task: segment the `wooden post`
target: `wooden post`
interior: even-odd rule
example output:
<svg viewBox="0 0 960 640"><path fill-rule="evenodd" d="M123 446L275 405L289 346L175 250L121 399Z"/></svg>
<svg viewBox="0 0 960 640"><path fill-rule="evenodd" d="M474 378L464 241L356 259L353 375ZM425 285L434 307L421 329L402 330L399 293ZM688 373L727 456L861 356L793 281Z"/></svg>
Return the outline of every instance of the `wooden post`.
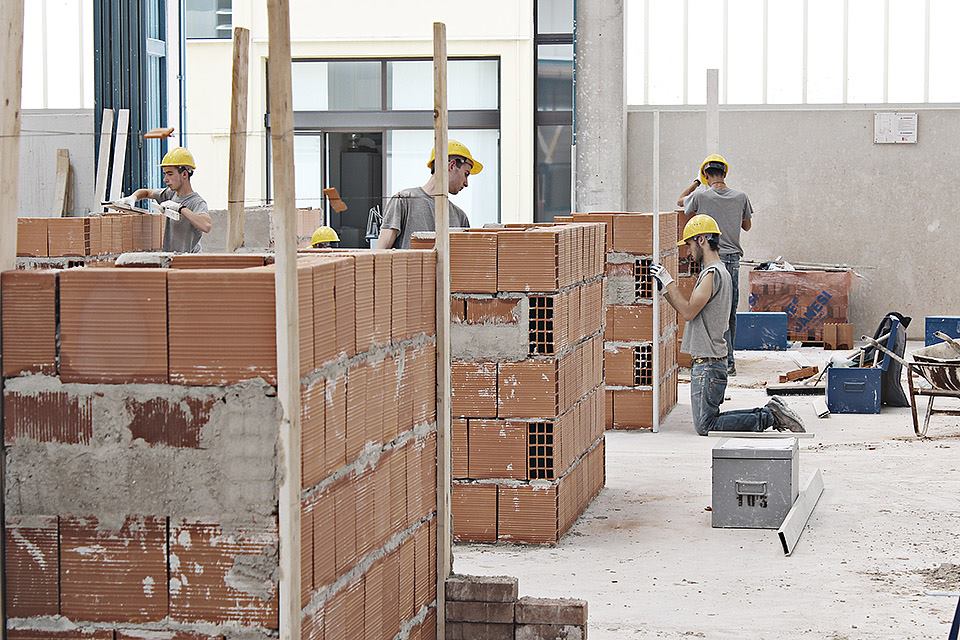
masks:
<svg viewBox="0 0 960 640"><path fill-rule="evenodd" d="M55 200L53 210L59 217L65 215L67 206L69 189L69 183L70 161L68 149L57 149L56 177L56 182L54 190Z"/></svg>
<svg viewBox="0 0 960 640"><path fill-rule="evenodd" d="M450 312L449 201L447 81L447 60L446 29L444 23L434 23L433 27L435 175L437 179L437 192L434 196L437 262L436 274L437 278L436 304L437 322L436 330L437 376L437 552L437 638L445 638L445 581L452 571L451 502L451 461L450 422L451 408Z"/></svg>
<svg viewBox="0 0 960 640"><path fill-rule="evenodd" d="M280 640L300 640L301 614L300 520L301 452L298 296L296 264L297 238L294 162L289 0L268 0L269 50L269 84L274 205L272 219L275 242L277 349L278 382L277 396L283 410L279 437L281 482L279 493L280 572Z"/></svg>
<svg viewBox="0 0 960 640"><path fill-rule="evenodd" d="M226 238L226 252L233 252L244 244L245 161L246 155L248 101L248 70L250 33L248 29L240 27L234 27L233 52L232 91L228 183L228 217Z"/></svg>
<svg viewBox="0 0 960 640"><path fill-rule="evenodd" d="M112 168L112 175L110 185L110 200L113 201L117 200L123 196L122 191L123 174L126 158L128 131L129 133L129 109L119 109L117 119L117 129L114 144L114 148Z"/></svg>
<svg viewBox="0 0 960 640"><path fill-rule="evenodd" d="M652 390L652 429L654 433L659 432L660 422L661 371L660 352L660 318L661 314L660 303L660 296L655 292L653 296L652 346L652 367L653 371ZM660 110L653 112L653 165L652 170L653 186L653 261L660 264L660 187L659 183L660 175Z"/></svg>
<svg viewBox="0 0 960 640"><path fill-rule="evenodd" d="M706 154L710 154L719 153L719 82L719 69L707 69L706 104Z"/></svg>
<svg viewBox="0 0 960 640"><path fill-rule="evenodd" d="M104 209L99 205L107 199L107 184L109 172L110 156L110 145L112 136L114 113L112 109L103 109L102 118L95 188L96 205L101 213Z"/></svg>
<svg viewBox="0 0 960 640"><path fill-rule="evenodd" d="M21 102L24 9L23 0L3 0L0 4L0 49L4 54L0 61L0 140L0 183L4 196L0 201L0 271L14 269L16 264L19 164L20 107ZM5 637L6 623L5 598L3 581L0 581L0 622ZM2 456L0 456L0 513L4 507L3 503L5 470ZM0 576L4 575L3 557L0 553ZM2 393L2 379L0 379L0 393Z"/></svg>

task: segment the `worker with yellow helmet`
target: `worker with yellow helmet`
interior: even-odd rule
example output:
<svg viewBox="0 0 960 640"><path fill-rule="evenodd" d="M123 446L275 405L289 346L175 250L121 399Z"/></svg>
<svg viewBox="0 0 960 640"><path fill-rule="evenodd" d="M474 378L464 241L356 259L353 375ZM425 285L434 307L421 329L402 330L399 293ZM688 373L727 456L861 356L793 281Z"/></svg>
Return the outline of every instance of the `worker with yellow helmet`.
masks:
<svg viewBox="0 0 960 640"><path fill-rule="evenodd" d="M691 406L695 430L700 435L706 435L711 431L736 431L759 432L771 428L780 431L804 432L804 426L798 415L788 407L783 399L775 396L763 407L720 413L720 406L724 399L728 376L726 335L729 310L733 294L733 281L721 258L720 250L723 233L716 220L709 215L699 214L692 217L685 225L679 245L688 247L692 256L702 267L689 300L685 299L666 268L659 264L652 265L651 271L664 297L686 321L680 350L692 357L691 386Z"/></svg>
<svg viewBox="0 0 960 640"><path fill-rule="evenodd" d="M185 147L178 147L169 151L163 158L160 164L163 176L164 189L152 189L140 188L118 202L131 208L138 200L150 199L156 202L152 208L166 216L165 227L163 238L163 250L180 253L199 253L202 234L208 233L212 228L212 221L206 201L192 189L191 181L196 165L193 155Z"/></svg>
<svg viewBox="0 0 960 640"><path fill-rule="evenodd" d="M340 239L336 231L332 228L328 226L320 226L312 234L310 245L313 248L329 248L338 246Z"/></svg>
<svg viewBox="0 0 960 640"><path fill-rule="evenodd" d="M689 214L706 214L712 217L717 223L721 232L719 250L721 260L732 277L733 293L729 312L727 344L728 351L727 364L729 375L736 375L734 348L736 332L736 313L739 301L739 276L740 260L743 255L740 239L741 230L746 231L751 229L753 210L749 198L744 192L729 188L724 181L729 171L729 165L725 158L718 154L711 154L704 159L700 166L699 181L708 188L696 190L685 200L684 211Z"/></svg>
<svg viewBox="0 0 960 640"><path fill-rule="evenodd" d="M435 152L431 151L427 166L431 172L431 176L423 186L401 190L390 198L385 205L379 238L374 248L381 249L395 248L408 250L413 233L435 230L435 212L433 195L437 192L438 182L434 166ZM468 186L469 176L479 174L484 166L475 158L464 144L455 140L448 140L448 163L446 168L449 178L448 193L455 195ZM462 209L451 202L449 206L449 227L470 227L469 218Z"/></svg>

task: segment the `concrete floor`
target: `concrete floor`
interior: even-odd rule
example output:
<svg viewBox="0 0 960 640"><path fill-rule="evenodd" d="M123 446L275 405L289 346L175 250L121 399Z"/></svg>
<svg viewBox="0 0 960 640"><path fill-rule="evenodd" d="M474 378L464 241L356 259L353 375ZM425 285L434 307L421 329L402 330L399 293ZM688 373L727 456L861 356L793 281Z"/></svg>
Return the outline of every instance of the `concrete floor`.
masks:
<svg viewBox="0 0 960 640"><path fill-rule="evenodd" d="M880 416L835 415L818 421L807 396L787 398L817 437L801 441L801 486L817 467L823 469L825 490L792 557L784 556L775 531L715 529L710 526L711 449L719 440L696 436L691 425L688 384L681 384L680 403L663 423L660 434L607 432L607 486L557 547L456 545L454 570L461 573L519 576L521 595L583 598L589 602L590 640L639 638L779 639L946 638L958 599L925 595L925 591L960 591L960 416L933 416L928 439L918 441L913 434L909 409L884 409ZM795 367L788 353L738 352L738 371L724 409L758 406L767 400L761 383ZM819 349L803 348L803 356L817 363L830 356Z"/></svg>

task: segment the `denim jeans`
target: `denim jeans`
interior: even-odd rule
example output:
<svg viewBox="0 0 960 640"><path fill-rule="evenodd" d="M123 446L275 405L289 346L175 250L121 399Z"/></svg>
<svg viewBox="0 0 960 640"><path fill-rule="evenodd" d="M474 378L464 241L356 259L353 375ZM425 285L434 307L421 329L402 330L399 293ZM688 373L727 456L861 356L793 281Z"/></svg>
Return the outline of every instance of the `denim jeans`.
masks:
<svg viewBox="0 0 960 640"><path fill-rule="evenodd" d="M759 432L773 426L775 420L770 410L766 407L737 410L721 413L719 407L723 401L727 382L727 372L726 363L721 360L693 363L691 375L691 404L694 426L699 435L706 435L711 431L740 431Z"/></svg>
<svg viewBox="0 0 960 640"><path fill-rule="evenodd" d="M732 282L732 301L728 329L724 336L727 343L727 364L728 368L735 366L734 351L734 347L736 332L736 315L739 299L739 274L740 258L738 254L727 254L720 257L731 276Z"/></svg>

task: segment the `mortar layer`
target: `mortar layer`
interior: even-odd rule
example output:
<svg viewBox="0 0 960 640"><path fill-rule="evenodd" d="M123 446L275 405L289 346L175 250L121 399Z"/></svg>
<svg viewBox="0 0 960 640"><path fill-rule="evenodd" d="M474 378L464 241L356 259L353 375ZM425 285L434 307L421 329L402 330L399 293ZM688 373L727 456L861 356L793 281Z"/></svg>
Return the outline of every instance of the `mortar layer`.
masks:
<svg viewBox="0 0 960 640"><path fill-rule="evenodd" d="M480 324L453 323L450 330L451 352L453 360L472 361L517 361L525 359L529 352L529 331L526 320L529 316L529 298L522 297L513 313L517 321L511 324L489 322Z"/></svg>

